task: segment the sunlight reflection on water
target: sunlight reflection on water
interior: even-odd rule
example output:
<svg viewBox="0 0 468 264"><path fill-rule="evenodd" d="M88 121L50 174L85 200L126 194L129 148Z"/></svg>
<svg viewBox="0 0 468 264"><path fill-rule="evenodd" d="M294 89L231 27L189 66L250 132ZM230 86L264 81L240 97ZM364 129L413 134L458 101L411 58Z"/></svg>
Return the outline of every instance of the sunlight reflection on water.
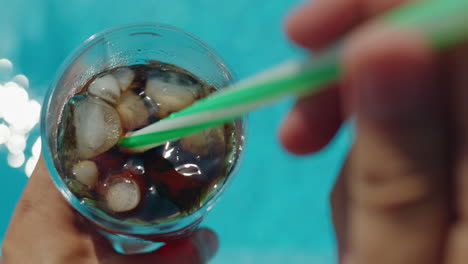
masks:
<svg viewBox="0 0 468 264"><path fill-rule="evenodd" d="M41 146L40 137L36 139L31 150L32 155L26 159L25 153L27 146L27 141L30 135L31 130L39 123L41 106L37 100L31 99L28 92L29 82L27 76L20 74L13 76L13 63L9 60L5 58L0 59L0 146L5 145L8 152L7 157L7 161L8 165L14 168L20 168L24 166L25 173L29 178L39 158Z"/></svg>

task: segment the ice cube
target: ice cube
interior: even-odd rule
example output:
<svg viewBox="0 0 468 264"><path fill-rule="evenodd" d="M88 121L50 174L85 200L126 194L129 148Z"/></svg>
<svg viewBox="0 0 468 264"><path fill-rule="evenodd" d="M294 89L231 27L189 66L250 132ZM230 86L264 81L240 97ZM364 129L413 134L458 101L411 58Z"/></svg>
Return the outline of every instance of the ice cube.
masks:
<svg viewBox="0 0 468 264"><path fill-rule="evenodd" d="M137 207L138 204L140 203L141 197L140 191L137 185L131 181L128 180L124 181L118 182L109 187L107 191L106 197L107 205L113 212L124 212L129 211Z"/></svg>
<svg viewBox="0 0 468 264"><path fill-rule="evenodd" d="M114 212L125 212L130 211L134 209L139 205L141 201L143 196L145 195L144 190L145 190L144 181L141 176L132 174L124 171L124 172L120 174L116 174L107 179L105 185L105 199L107 207Z"/></svg>
<svg viewBox="0 0 468 264"><path fill-rule="evenodd" d="M225 148L224 125L211 128L207 129L200 132L189 135L180 139L180 142L182 149L194 153L198 155L206 155L211 154L215 156L224 154Z"/></svg>
<svg viewBox="0 0 468 264"><path fill-rule="evenodd" d="M158 104L159 108L158 117L163 118L169 115L170 113L178 111L194 103L201 93L201 87L200 83L193 81L185 74L172 72L162 72L162 73L148 78L145 89L145 94Z"/></svg>
<svg viewBox="0 0 468 264"><path fill-rule="evenodd" d="M116 145L121 136L122 132L121 123L117 111L112 107L103 101L99 99L91 97L84 97L75 103L73 115L73 122L75 130L77 157L84 159L88 159L96 156L108 150L115 145Z"/></svg>
<svg viewBox="0 0 468 264"><path fill-rule="evenodd" d="M82 161L81 161L73 166L72 173L76 179L78 181L84 185L85 185L90 189L94 188L97 182L98 178L98 170L97 166L93 161L86 160Z"/></svg>
<svg viewBox="0 0 468 264"><path fill-rule="evenodd" d="M122 95L118 104L116 108L120 116L122 122L122 126L126 129L131 131L146 124L148 120L149 115L148 110L143 101L140 97L131 91L125 91Z"/></svg>
<svg viewBox="0 0 468 264"><path fill-rule="evenodd" d="M108 74L97 78L89 85L88 89L89 93L102 99L112 104L116 104L120 96L120 88L119 83L115 77L110 74Z"/></svg>
<svg viewBox="0 0 468 264"><path fill-rule="evenodd" d="M130 85L133 81L135 77L135 73L130 69L126 67L121 67L123 68L119 68L113 72L114 77L116 78L119 84L120 90L123 92L127 90L130 86Z"/></svg>

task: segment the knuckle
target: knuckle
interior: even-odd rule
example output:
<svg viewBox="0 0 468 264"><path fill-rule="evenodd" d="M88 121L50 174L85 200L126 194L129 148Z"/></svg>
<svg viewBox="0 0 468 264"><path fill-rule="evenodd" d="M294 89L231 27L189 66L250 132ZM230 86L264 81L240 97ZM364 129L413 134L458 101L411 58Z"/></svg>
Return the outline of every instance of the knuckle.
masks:
<svg viewBox="0 0 468 264"><path fill-rule="evenodd" d="M417 129L409 131L389 131L366 124L361 124L360 129L365 132L365 136L359 137L353 149L350 168L349 187L349 194L354 204L379 210L402 210L429 203L446 192L447 182L442 176L447 171L443 145L437 143L431 144L431 140L439 138L439 131L429 132L418 137L422 133L416 133Z"/></svg>
<svg viewBox="0 0 468 264"><path fill-rule="evenodd" d="M401 209L418 205L430 199L436 194L435 189L435 172L412 164L406 164L400 161L394 162L389 161L383 164L367 162L359 164L353 173L351 185L351 198L358 204L367 207L379 209Z"/></svg>

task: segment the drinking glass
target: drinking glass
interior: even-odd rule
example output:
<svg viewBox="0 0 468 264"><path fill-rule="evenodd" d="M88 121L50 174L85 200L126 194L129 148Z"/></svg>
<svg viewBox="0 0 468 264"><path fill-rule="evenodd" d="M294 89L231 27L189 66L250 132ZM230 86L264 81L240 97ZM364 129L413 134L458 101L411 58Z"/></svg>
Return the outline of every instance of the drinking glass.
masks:
<svg viewBox="0 0 468 264"><path fill-rule="evenodd" d="M58 156L58 131L66 103L74 95L96 74L116 67L140 64L146 64L152 60L176 65L189 71L216 89L221 89L234 81L233 74L220 57L209 47L193 35L171 26L152 24L139 24L122 26L106 30L92 36L77 48L65 61L60 68L45 98L41 119L41 129L43 150L47 166L53 180L58 189L75 210L94 224L99 232L108 238L116 251L123 254L131 254L149 252L158 248L166 242L186 236L195 230L208 212L219 199L221 194L230 183L239 166L244 142L244 133L245 123L243 119L235 120L234 125L234 135L235 141L233 154L229 161L227 178L212 194L210 198L196 211L184 217L158 224L146 225L132 223L114 218L104 212L80 199L71 192L64 181Z"/></svg>

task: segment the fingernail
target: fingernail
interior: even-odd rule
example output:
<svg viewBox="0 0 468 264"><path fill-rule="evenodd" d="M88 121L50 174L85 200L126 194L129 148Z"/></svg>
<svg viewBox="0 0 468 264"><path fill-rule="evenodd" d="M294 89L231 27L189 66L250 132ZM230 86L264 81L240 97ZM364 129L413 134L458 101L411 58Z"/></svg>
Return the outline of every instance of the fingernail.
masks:
<svg viewBox="0 0 468 264"><path fill-rule="evenodd" d="M193 241L194 245L198 250L199 253L201 257L204 261L207 261L213 258L218 248L218 239L216 235L211 231L204 229L199 229L201 230L197 230L193 237Z"/></svg>
<svg viewBox="0 0 468 264"><path fill-rule="evenodd" d="M409 68L404 66L394 65L389 67L380 69L372 69L358 77L354 83L353 89L356 93L356 98L358 101L356 107L359 114L372 119L383 120L419 117L430 107L434 95L432 89L433 85L431 76L428 69L423 67Z"/></svg>

